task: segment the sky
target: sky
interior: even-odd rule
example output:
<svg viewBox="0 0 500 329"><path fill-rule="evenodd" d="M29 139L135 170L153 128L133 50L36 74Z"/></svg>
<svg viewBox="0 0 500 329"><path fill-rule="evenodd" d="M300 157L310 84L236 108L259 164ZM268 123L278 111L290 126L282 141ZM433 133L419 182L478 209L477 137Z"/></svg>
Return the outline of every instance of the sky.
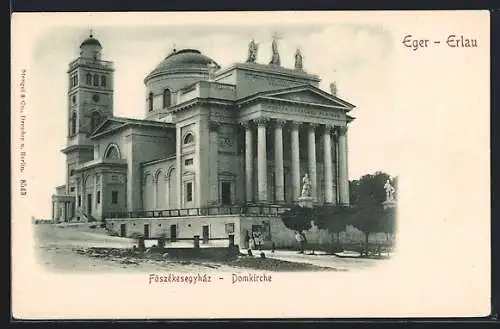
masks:
<svg viewBox="0 0 500 329"><path fill-rule="evenodd" d="M78 57L80 44L89 34L90 28L103 47L103 59L113 61L115 66L114 116L142 118L146 90L142 79L174 48L195 48L213 59L223 67L246 60L249 40L254 39L259 45L257 62L265 64L270 61L272 36L276 33L280 35L279 48L282 66L292 68L296 49L302 49L304 70L321 77L320 88L329 91L329 83L336 82L339 97L357 106L349 114L357 119L350 124L348 142L349 179L356 179L365 174L383 171L395 177L401 173L403 157L410 155L407 143L416 143L414 150L422 149L421 141L406 133L420 120L420 116L408 121L404 115L413 115L429 104L417 100L408 106L405 98L419 97L413 92L421 86L412 85L416 80L404 73L409 69L418 77L419 69L411 61L419 58L417 53L408 54L400 45L402 16L397 23L376 16L361 18L355 15L338 16L299 21L291 17L257 13L253 16L226 15L224 20L215 20L211 17L190 15L155 17L150 20L143 16L121 16L119 23L93 15L61 15L45 19L39 25L32 23L24 33L30 37L24 46L29 69L27 80L29 110L26 128L30 152L28 156L31 191L36 197L47 201L37 216L50 216L50 197L55 187L65 182L65 157L60 151L65 147L67 127L67 64ZM51 170L47 170L39 163L50 166ZM417 21L414 26L423 27ZM432 92L431 86L425 86Z"/></svg>

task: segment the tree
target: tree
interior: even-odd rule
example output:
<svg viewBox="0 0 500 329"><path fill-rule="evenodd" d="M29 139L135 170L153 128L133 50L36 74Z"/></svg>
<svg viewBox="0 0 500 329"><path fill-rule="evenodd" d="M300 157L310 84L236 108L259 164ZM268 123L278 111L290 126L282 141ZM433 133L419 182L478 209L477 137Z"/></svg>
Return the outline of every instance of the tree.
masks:
<svg viewBox="0 0 500 329"><path fill-rule="evenodd" d="M329 207L315 208L314 216L313 220L316 226L321 229L325 229L337 238L332 240L332 242L336 240L339 245L340 243L340 232L344 231L346 226L349 221L350 212L349 207L341 206L334 207Z"/></svg>
<svg viewBox="0 0 500 329"><path fill-rule="evenodd" d="M385 191L383 187L385 183L390 177L387 173L381 172L377 172L374 174L369 174L362 176L359 180L355 180L349 183L350 191L351 213L350 219L353 225L365 234L365 245L364 249L367 253L370 233L385 231L390 231L394 226L394 220L395 216L391 215L393 210L383 210L383 203L386 198Z"/></svg>
<svg viewBox="0 0 500 329"><path fill-rule="evenodd" d="M281 218L285 226L290 229L301 233L308 230L312 227L311 223L312 217L312 208L302 207L295 205L290 208L290 209L286 211L281 214Z"/></svg>

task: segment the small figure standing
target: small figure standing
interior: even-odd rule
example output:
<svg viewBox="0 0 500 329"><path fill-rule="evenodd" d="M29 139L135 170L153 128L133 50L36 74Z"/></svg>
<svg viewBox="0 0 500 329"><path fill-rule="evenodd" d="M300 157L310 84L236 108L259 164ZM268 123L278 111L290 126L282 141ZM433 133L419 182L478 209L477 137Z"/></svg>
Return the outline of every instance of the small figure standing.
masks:
<svg viewBox="0 0 500 329"><path fill-rule="evenodd" d="M300 49L297 49L295 55L295 69L303 70L303 57L301 53Z"/></svg>

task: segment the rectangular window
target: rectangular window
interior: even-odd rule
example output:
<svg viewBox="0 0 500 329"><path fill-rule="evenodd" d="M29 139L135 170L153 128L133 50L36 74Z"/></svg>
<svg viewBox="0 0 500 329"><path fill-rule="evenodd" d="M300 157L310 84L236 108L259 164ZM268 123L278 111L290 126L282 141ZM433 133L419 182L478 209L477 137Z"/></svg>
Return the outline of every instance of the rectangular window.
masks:
<svg viewBox="0 0 500 329"><path fill-rule="evenodd" d="M93 84L95 86L99 86L99 77L98 75L94 75Z"/></svg>
<svg viewBox="0 0 500 329"><path fill-rule="evenodd" d="M234 223L228 223L226 224L225 225L225 230L227 234L231 234L234 233Z"/></svg>
<svg viewBox="0 0 500 329"><path fill-rule="evenodd" d="M71 187L70 190L70 192L74 192L75 191L75 187Z"/></svg>
<svg viewBox="0 0 500 329"><path fill-rule="evenodd" d="M187 184L186 182L186 201L189 202L193 201L193 184L192 182L188 182Z"/></svg>
<svg viewBox="0 0 500 329"><path fill-rule="evenodd" d="M97 195L96 200L97 200L97 204L100 204L100 200L101 192L99 191L97 191Z"/></svg>
<svg viewBox="0 0 500 329"><path fill-rule="evenodd" d="M102 87L106 87L107 82L106 80L106 76L102 75L104 76L101 76L101 85Z"/></svg>
<svg viewBox="0 0 500 329"><path fill-rule="evenodd" d="M86 76L86 83L87 85L91 85L92 83L92 75L89 73L87 73Z"/></svg>
<svg viewBox="0 0 500 329"><path fill-rule="evenodd" d="M117 204L118 202L118 191L112 191L112 204Z"/></svg>
<svg viewBox="0 0 500 329"><path fill-rule="evenodd" d="M190 159L186 159L185 162L185 166L189 166L194 164L192 163L194 163L192 158Z"/></svg>

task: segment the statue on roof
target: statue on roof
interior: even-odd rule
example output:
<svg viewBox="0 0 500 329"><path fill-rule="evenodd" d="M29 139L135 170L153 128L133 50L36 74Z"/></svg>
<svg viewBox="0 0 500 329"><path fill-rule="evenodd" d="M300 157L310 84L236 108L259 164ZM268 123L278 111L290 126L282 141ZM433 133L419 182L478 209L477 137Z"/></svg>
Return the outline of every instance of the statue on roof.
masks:
<svg viewBox="0 0 500 329"><path fill-rule="evenodd" d="M252 39L249 45L248 50L248 57L246 62L249 63L255 63L257 57L258 47L258 43L257 45L253 39Z"/></svg>
<svg viewBox="0 0 500 329"><path fill-rule="evenodd" d="M337 87L335 82L331 82L333 83L330 83L330 90L332 95L335 96L336 96L337 92Z"/></svg>
<svg viewBox="0 0 500 329"><path fill-rule="evenodd" d="M300 49L297 49L295 55L295 69L303 70L303 57L301 53Z"/></svg>
<svg viewBox="0 0 500 329"><path fill-rule="evenodd" d="M279 54L277 41L279 38L279 37L276 33L273 37L272 46L272 58L270 62L270 64L280 66L280 58Z"/></svg>

